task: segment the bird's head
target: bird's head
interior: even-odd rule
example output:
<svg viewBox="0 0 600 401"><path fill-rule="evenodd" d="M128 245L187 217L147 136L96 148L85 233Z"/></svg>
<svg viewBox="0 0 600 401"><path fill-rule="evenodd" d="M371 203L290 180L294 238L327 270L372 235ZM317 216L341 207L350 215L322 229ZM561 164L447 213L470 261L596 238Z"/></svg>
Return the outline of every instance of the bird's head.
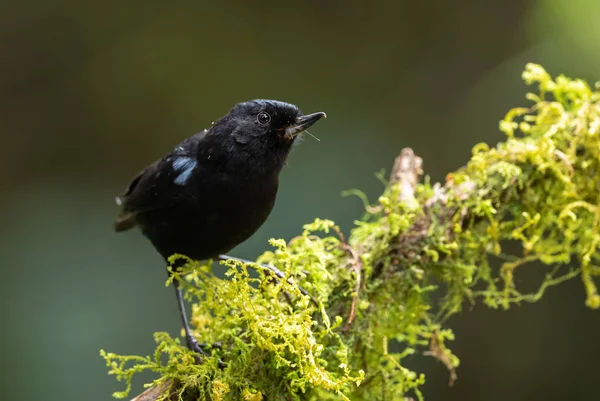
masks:
<svg viewBox="0 0 600 401"><path fill-rule="evenodd" d="M211 128L212 133L224 139L223 144L229 148L230 153L236 155L235 162L255 167L262 171L266 171L274 169L278 170L282 167L294 143L300 134L327 115L322 112L304 115L296 105L280 101L258 99L237 104Z"/></svg>
<svg viewBox="0 0 600 401"><path fill-rule="evenodd" d="M323 117L327 116L322 112L305 115L295 105L279 101L258 99L236 104L222 120L230 129L231 135L235 141L241 144L249 144L253 142L275 145L290 146L299 135Z"/></svg>

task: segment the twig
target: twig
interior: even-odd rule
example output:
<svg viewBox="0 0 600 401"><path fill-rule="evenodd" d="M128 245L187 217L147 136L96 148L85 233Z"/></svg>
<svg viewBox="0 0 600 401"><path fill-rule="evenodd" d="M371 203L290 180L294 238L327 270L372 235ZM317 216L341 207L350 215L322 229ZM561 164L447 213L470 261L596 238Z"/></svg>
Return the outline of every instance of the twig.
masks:
<svg viewBox="0 0 600 401"><path fill-rule="evenodd" d="M446 366L450 373L449 386L452 386L455 381L457 377L455 366L451 360L446 349L442 345L439 339L439 331L435 331L431 337L430 346L430 351L425 351L423 354L427 356L431 356L440 361Z"/></svg>
<svg viewBox="0 0 600 401"><path fill-rule="evenodd" d="M160 385L150 388L138 395L129 401L155 401L160 397L164 395L165 391L171 388L172 382L170 381L166 381ZM173 394L170 395L168 399L171 399Z"/></svg>
<svg viewBox="0 0 600 401"><path fill-rule="evenodd" d="M572 164L567 156L563 152L559 150L555 150L554 152L555 156L561 160L567 167L569 171L569 175L572 177L574 174L574 169Z"/></svg>
<svg viewBox="0 0 600 401"><path fill-rule="evenodd" d="M399 184L400 190L399 198L405 205L414 207L418 205L415 195L417 185L423 173L423 160L415 154L413 150L405 147L395 159L390 178L390 185L394 185ZM406 233L399 237L395 247L405 253L412 253L413 243L418 243L426 236L430 221L425 217L418 220ZM374 269L370 279L377 279L383 272L384 265L380 263Z"/></svg>
<svg viewBox="0 0 600 401"><path fill-rule="evenodd" d="M422 167L423 163L422 158L416 156L413 150L409 148L403 148L399 156L395 159L390 178L390 183L393 184L400 183L400 200L405 203L409 204L415 201L415 193L416 187L423 172Z"/></svg>
<svg viewBox="0 0 600 401"><path fill-rule="evenodd" d="M350 327L356 316L356 309L359 297L360 297L361 281L361 275L362 263L359 254L351 247L347 243L345 247L347 252L351 255L352 261L352 269L354 270L356 277L356 282L355 291L352 302L349 316L348 321L344 329L345 334L349 331Z"/></svg>
<svg viewBox="0 0 600 401"><path fill-rule="evenodd" d="M352 268L355 273L356 277L356 282L355 291L352 302L350 312L347 323L344 329L345 334L349 331L350 327L356 316L356 309L359 297L360 297L360 291L362 283L361 278L362 262L359 253L354 250L348 243L344 235L338 227L334 225L334 230L340 239L342 246L346 253L351 257L352 263Z"/></svg>

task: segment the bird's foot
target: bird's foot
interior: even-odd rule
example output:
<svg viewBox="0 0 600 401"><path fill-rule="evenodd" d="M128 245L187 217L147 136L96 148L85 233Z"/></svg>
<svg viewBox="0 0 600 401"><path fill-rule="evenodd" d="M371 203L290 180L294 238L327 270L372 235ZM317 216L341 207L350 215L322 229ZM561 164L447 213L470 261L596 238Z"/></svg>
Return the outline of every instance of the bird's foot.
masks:
<svg viewBox="0 0 600 401"><path fill-rule="evenodd" d="M285 274L280 270L274 266L270 265L260 264L256 264L268 272L269 272L273 275L278 279L285 279ZM257 263L246 260L225 255L219 255L215 258L222 261L231 260L239 261L251 265ZM298 288L302 294L309 297L312 303L316 306L318 306L317 302L308 291L301 287ZM286 298L291 304L289 296L287 293ZM304 273L308 275L308 272Z"/></svg>
<svg viewBox="0 0 600 401"><path fill-rule="evenodd" d="M222 348L222 343L205 344L207 343L199 343L196 338L190 335L186 336L187 348L199 355L195 355L195 359L199 364L203 363L203 356L208 357L211 355L205 349L219 348L218 349ZM219 368L223 368L227 365L219 358L218 363Z"/></svg>
<svg viewBox="0 0 600 401"><path fill-rule="evenodd" d="M285 274L280 270L271 265L259 264L258 265L272 274L278 278L276 279L281 279L285 278ZM301 287L298 287L299 291L304 295L309 297L312 303L316 306L318 306L317 302L308 291ZM289 303L291 302L290 294L286 292L285 295ZM291 284L291 280L287 282Z"/></svg>
<svg viewBox="0 0 600 401"><path fill-rule="evenodd" d="M198 343L198 346L202 348L202 349L206 351L208 349L220 349L222 348L222 344L220 342L216 342L211 344L205 343Z"/></svg>

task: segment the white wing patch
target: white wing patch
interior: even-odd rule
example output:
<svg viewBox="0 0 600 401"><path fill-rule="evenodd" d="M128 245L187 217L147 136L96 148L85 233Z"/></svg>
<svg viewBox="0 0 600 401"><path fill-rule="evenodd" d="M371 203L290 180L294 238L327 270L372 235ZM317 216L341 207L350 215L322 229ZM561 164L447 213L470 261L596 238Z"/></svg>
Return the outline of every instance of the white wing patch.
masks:
<svg viewBox="0 0 600 401"><path fill-rule="evenodd" d="M172 164L174 170L180 174L175 178L174 183L181 186L185 185L189 179L193 171L197 164L196 159L189 157L177 157Z"/></svg>

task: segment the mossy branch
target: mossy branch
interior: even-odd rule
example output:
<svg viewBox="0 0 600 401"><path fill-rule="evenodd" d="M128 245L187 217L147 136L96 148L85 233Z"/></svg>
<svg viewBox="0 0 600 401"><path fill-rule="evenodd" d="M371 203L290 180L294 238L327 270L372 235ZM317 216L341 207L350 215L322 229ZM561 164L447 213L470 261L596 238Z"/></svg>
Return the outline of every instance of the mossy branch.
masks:
<svg viewBox="0 0 600 401"><path fill-rule="evenodd" d="M499 125L508 138L492 148L484 144L476 145L468 165L448 175L444 184L420 183L422 160L406 148L396 160L389 183L374 206L367 202L365 215L346 238L332 221L318 219L304 227L302 234L288 242L272 239L273 251L265 252L257 262L273 264L286 274L286 280L276 281L259 267L228 261L226 279L218 279L209 266L190 261L173 276L183 283L188 298L194 302L192 316L196 336L204 342L223 344L199 365L182 343L165 333L156 333L157 349L152 357L122 356L103 352L111 373L127 383L127 390L114 396L126 398L134 374L147 369L159 374L141 400L270 400L402 400L410 395L422 399L420 389L425 377L404 367L404 358L416 352L435 357L449 368L452 383L459 360L445 345L454 335L444 324L447 317L460 311L464 303L480 300L491 308L508 308L514 303L538 301L548 288L575 277L582 278L586 306L599 309L600 301L594 277L600 275L600 179L600 94L582 81L561 76L553 80L540 66L529 64L522 76L528 84L537 84L539 93L527 95L533 106L513 109ZM513 280L523 266L532 262L547 266L548 272L536 293L521 293ZM521 250L509 254L506 242L518 242ZM301 285L317 300L317 306L298 290ZM225 369L218 368L218 357L227 362ZM499 268L494 268L494 259L501 261ZM253 266L260 274L250 274Z"/></svg>

